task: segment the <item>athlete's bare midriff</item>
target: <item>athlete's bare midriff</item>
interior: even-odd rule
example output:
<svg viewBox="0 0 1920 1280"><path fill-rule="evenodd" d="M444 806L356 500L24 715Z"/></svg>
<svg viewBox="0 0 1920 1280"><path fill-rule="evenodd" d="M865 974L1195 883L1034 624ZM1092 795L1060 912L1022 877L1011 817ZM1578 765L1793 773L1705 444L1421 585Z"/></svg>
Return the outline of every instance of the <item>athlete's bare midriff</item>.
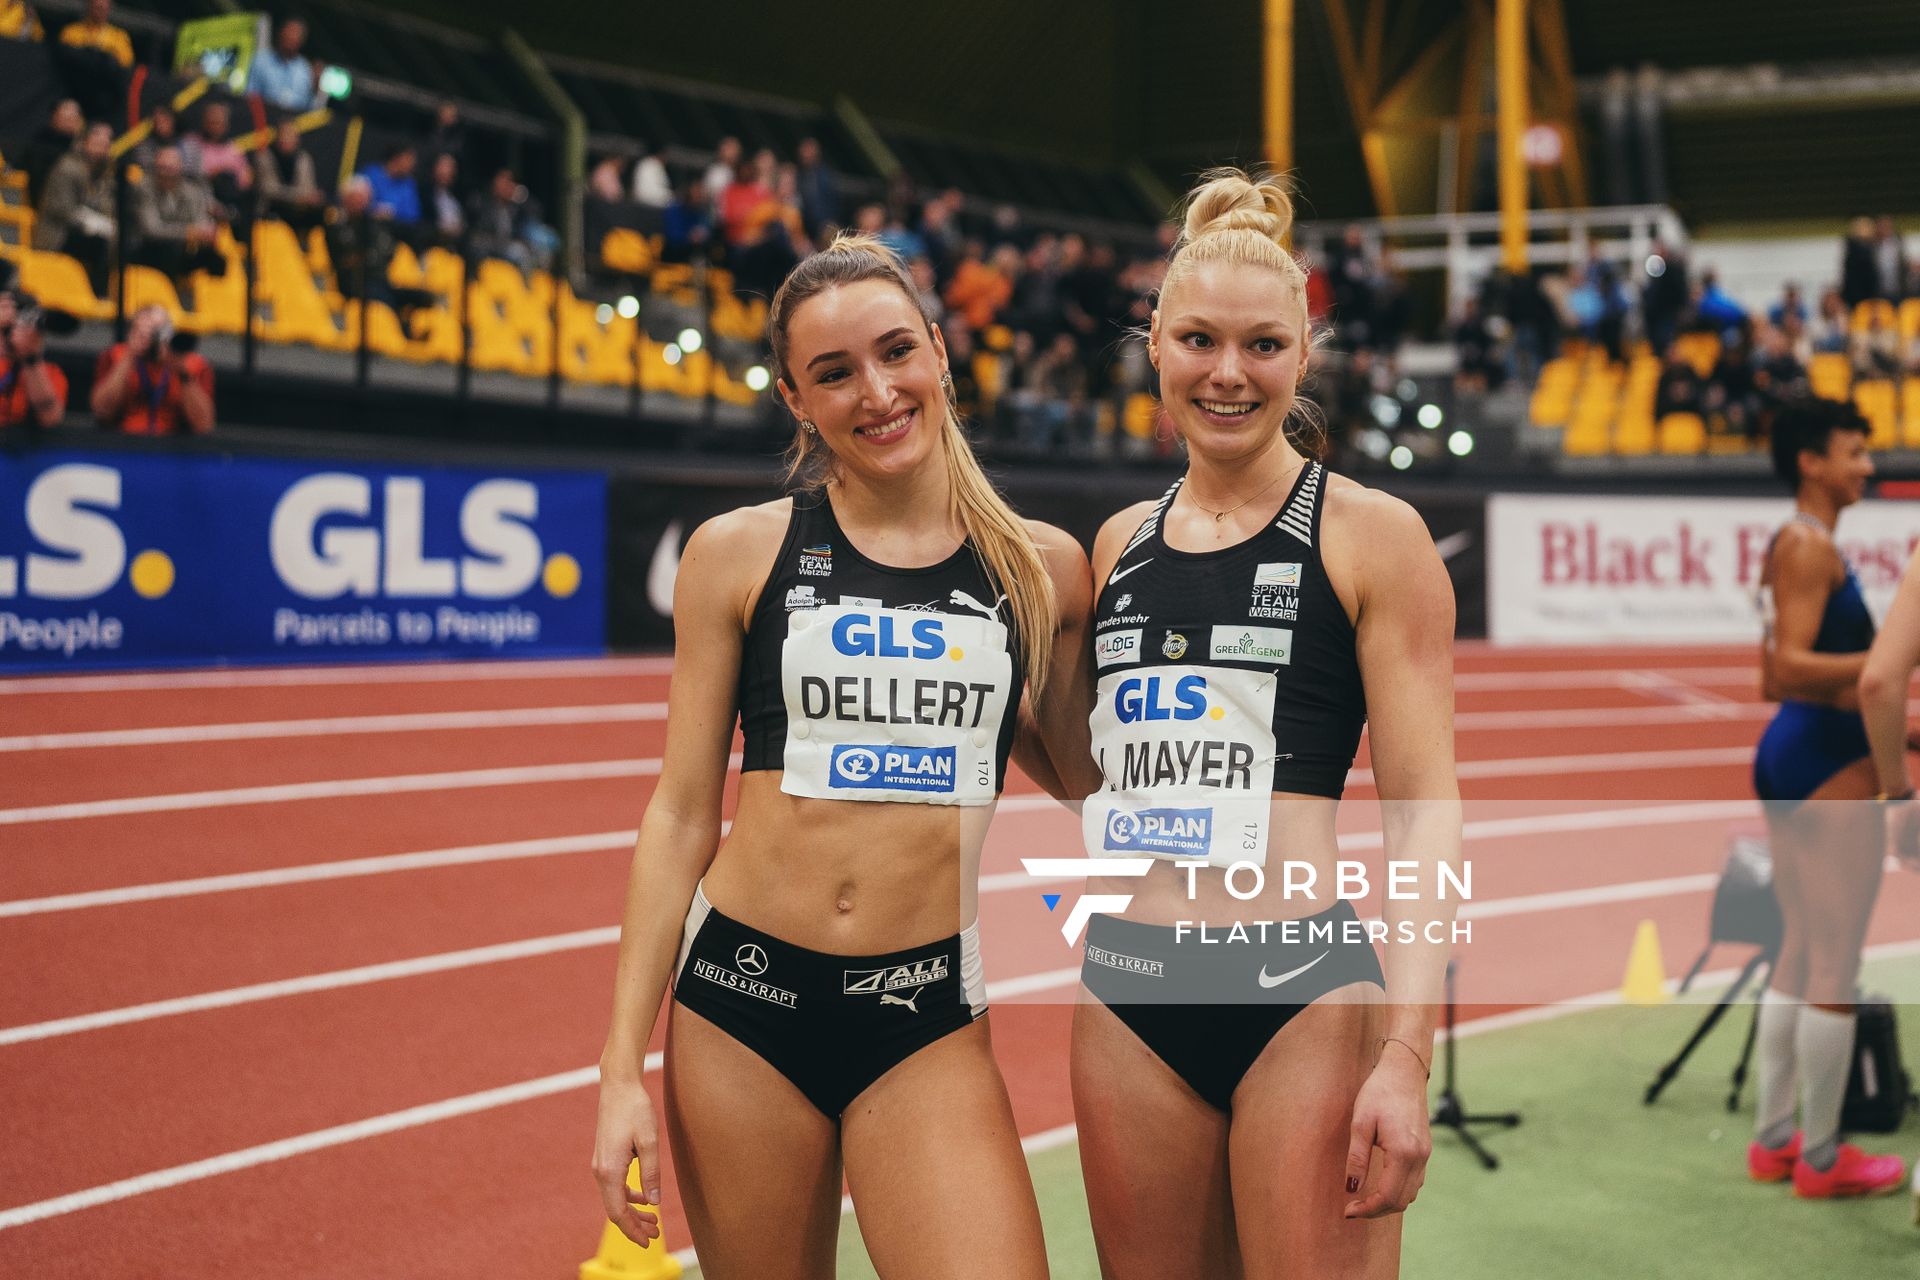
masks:
<svg viewBox="0 0 1920 1280"><path fill-rule="evenodd" d="M1339 852L1335 827L1338 802L1329 797L1274 792L1269 813L1269 841L1259 879L1246 869L1232 872L1233 894L1227 890L1228 870L1217 866L1191 870L1165 858L1144 859L1151 865L1145 876L1100 878L1091 882L1089 892L1131 895L1132 902L1124 914L1131 921L1162 925L1202 921L1222 924L1258 920L1277 921L1310 917L1335 905ZM1259 852L1249 849L1241 861L1261 863ZM1258 893L1242 898L1234 895L1251 893L1256 883L1262 883ZM1294 890L1288 893L1289 876Z"/></svg>
<svg viewBox="0 0 1920 1280"><path fill-rule="evenodd" d="M831 954L871 955L909 948L951 936L975 921L980 848L995 807L849 801L795 797L780 791L781 771L763 770L742 775L738 812L703 880L706 897L721 912L794 945Z"/></svg>

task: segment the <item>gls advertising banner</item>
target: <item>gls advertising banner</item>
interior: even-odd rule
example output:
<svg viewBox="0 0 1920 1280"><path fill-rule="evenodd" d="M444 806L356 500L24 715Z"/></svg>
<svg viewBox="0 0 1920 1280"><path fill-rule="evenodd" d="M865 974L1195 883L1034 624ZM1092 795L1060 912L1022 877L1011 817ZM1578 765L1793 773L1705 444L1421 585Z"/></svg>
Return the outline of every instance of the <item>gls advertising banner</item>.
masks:
<svg viewBox="0 0 1920 1280"><path fill-rule="evenodd" d="M343 659L597 653L604 649L605 481L598 475L565 473L510 475L465 471L142 454L52 452L0 460L0 671L224 661L319 661Z"/></svg>
<svg viewBox="0 0 1920 1280"><path fill-rule="evenodd" d="M1761 623L1755 594L1770 540L1793 511L1790 500L1496 495L1488 503L1489 635L1497 643L1646 643L1758 641ZM1841 513L1837 542L1857 573L1874 614L1883 615L1920 532L1920 502L1865 501Z"/></svg>

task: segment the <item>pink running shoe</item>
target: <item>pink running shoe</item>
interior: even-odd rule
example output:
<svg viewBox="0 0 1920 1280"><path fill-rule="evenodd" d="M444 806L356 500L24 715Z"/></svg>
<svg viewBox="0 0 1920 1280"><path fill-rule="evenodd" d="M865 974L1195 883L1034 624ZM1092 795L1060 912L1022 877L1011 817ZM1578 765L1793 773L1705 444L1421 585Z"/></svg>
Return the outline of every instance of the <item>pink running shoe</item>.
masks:
<svg viewBox="0 0 1920 1280"><path fill-rule="evenodd" d="M1796 1130L1788 1142L1777 1148L1769 1148L1756 1141L1749 1144L1747 1155L1749 1177L1755 1181L1770 1183L1789 1180L1802 1149L1802 1133Z"/></svg>
<svg viewBox="0 0 1920 1280"><path fill-rule="evenodd" d="M1820 1172L1802 1160L1795 1160L1792 1176L1795 1195L1804 1198L1833 1198L1887 1194L1900 1188L1905 1180L1905 1163L1900 1157L1869 1155L1850 1143L1839 1145L1837 1160L1827 1172Z"/></svg>

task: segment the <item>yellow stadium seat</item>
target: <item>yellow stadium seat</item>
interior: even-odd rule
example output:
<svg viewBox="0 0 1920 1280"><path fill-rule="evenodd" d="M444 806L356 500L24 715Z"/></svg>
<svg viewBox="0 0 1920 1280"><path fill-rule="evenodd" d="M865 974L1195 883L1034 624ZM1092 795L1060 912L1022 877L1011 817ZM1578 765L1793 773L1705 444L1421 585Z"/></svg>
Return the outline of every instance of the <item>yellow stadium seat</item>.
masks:
<svg viewBox="0 0 1920 1280"><path fill-rule="evenodd" d="M113 305L95 296L84 267L76 260L61 254L29 250L25 254L20 267L21 284L45 306L67 311L87 319L107 319L113 315Z"/></svg>
<svg viewBox="0 0 1920 1280"><path fill-rule="evenodd" d="M333 311L317 285L309 257L301 247L292 229L282 222L263 221L255 225L256 294L265 306L260 334L269 341L284 343L298 342L335 350L351 348L334 319Z"/></svg>
<svg viewBox="0 0 1920 1280"><path fill-rule="evenodd" d="M1851 329L1856 332L1864 331L1872 327L1873 320L1877 317L1883 327L1894 327L1898 321L1892 304L1884 299L1866 299L1855 305L1850 320Z"/></svg>
<svg viewBox="0 0 1920 1280"><path fill-rule="evenodd" d="M436 246L427 249L421 261L424 287L442 295L456 303L462 286L465 269L462 259L451 251Z"/></svg>
<svg viewBox="0 0 1920 1280"><path fill-rule="evenodd" d="M1903 382L1901 398L1901 439L1905 448L1920 449L1920 377L1910 377Z"/></svg>
<svg viewBox="0 0 1920 1280"><path fill-rule="evenodd" d="M1562 451L1569 456L1602 456L1611 451L1611 440L1606 430L1578 429L1569 427L1562 435Z"/></svg>
<svg viewBox="0 0 1920 1280"><path fill-rule="evenodd" d="M637 275L645 273L658 258L658 246L654 241L636 230L628 228L613 228L607 232L601 243L601 260L608 270Z"/></svg>
<svg viewBox="0 0 1920 1280"><path fill-rule="evenodd" d="M1910 343L1920 332L1920 297L1909 297L1901 303L1898 313L1898 327L1902 344Z"/></svg>
<svg viewBox="0 0 1920 1280"><path fill-rule="evenodd" d="M1127 435L1142 440L1151 440L1155 437L1160 409L1159 401L1149 393L1135 392L1127 398L1120 425Z"/></svg>
<svg viewBox="0 0 1920 1280"><path fill-rule="evenodd" d="M1899 439L1895 385L1891 381L1875 379L1858 382L1853 389L1854 405L1871 426L1869 445L1875 450L1895 447Z"/></svg>
<svg viewBox="0 0 1920 1280"><path fill-rule="evenodd" d="M1657 428L1660 452L1671 455L1690 455L1706 452L1708 434L1704 421L1695 413L1671 413L1660 420Z"/></svg>
<svg viewBox="0 0 1920 1280"><path fill-rule="evenodd" d="M1812 355L1809 368L1810 387L1814 395L1827 399L1845 401L1848 397L1848 392L1851 381L1851 367L1848 357L1842 353L1829 352Z"/></svg>
<svg viewBox="0 0 1920 1280"><path fill-rule="evenodd" d="M1530 421L1540 426L1554 426L1566 423L1570 415L1579 373L1579 364L1572 358L1561 356L1547 362L1540 370L1529 408Z"/></svg>
<svg viewBox="0 0 1920 1280"><path fill-rule="evenodd" d="M1675 351L1692 365L1698 375L1704 378L1710 376L1721 355L1721 343L1719 337L1712 333L1682 333L1675 338L1673 346Z"/></svg>
<svg viewBox="0 0 1920 1280"><path fill-rule="evenodd" d="M388 269L388 279L393 286L404 288L425 288L425 273L420 261L410 246L404 243L397 243Z"/></svg>
<svg viewBox="0 0 1920 1280"><path fill-rule="evenodd" d="M150 304L164 307L175 327L187 332L204 333L207 328L201 315L185 308L171 279L156 269L138 265L128 265L123 277L128 313Z"/></svg>

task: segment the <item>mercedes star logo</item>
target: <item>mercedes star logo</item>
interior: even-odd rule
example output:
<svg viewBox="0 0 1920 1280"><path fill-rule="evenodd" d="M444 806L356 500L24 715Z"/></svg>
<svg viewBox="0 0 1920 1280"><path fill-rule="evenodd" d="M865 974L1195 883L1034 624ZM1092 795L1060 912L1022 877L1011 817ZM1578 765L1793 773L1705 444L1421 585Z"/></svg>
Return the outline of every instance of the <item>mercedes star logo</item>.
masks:
<svg viewBox="0 0 1920 1280"><path fill-rule="evenodd" d="M744 944L736 950L736 964L741 971L749 975L758 976L764 974L768 967L767 955L757 944Z"/></svg>

